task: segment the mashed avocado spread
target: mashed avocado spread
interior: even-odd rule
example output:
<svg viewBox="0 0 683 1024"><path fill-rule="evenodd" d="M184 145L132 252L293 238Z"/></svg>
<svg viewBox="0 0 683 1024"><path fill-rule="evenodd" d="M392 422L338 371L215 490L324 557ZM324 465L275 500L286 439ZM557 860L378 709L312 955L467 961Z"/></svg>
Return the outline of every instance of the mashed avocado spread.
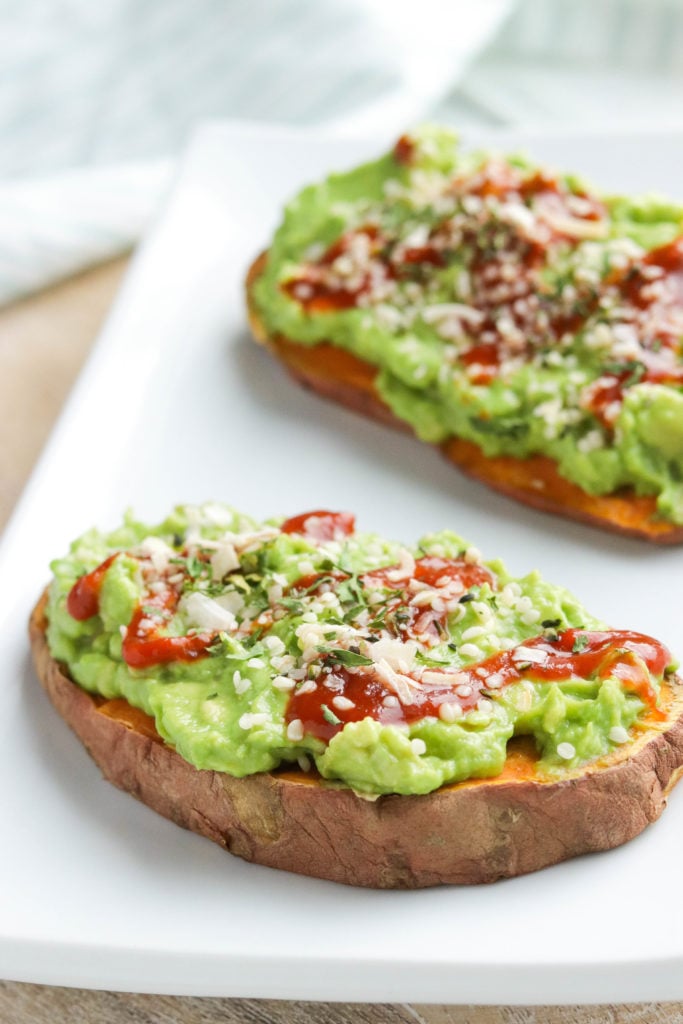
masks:
<svg viewBox="0 0 683 1024"><path fill-rule="evenodd" d="M107 699L122 697L154 718L159 734L194 766L242 776L293 763L366 794L424 794L448 782L500 774L509 740L516 735L533 736L539 757L535 770L545 776L577 767L628 742L642 715L656 715L660 684L672 661L664 646L638 633L608 630L563 589L545 582L535 572L514 580L499 561L485 562L476 549L448 530L425 536L413 548L357 531L351 514L321 511L260 523L219 503L178 507L161 525L150 527L130 517L109 535L92 530L73 543L69 555L54 562L47 612L49 650L80 686Z"/></svg>
<svg viewBox="0 0 683 1024"><path fill-rule="evenodd" d="M440 442L454 436L476 443L487 456L544 454L554 460L561 474L590 494L608 494L624 488L656 496L659 517L683 525L683 206L652 197L638 199L600 195L572 175L555 175L521 158L462 152L450 131L427 127L401 139L391 154L305 189L290 202L269 251L266 268L253 287L253 301L269 333L311 346L326 340L378 367L376 385L383 401L425 441Z"/></svg>

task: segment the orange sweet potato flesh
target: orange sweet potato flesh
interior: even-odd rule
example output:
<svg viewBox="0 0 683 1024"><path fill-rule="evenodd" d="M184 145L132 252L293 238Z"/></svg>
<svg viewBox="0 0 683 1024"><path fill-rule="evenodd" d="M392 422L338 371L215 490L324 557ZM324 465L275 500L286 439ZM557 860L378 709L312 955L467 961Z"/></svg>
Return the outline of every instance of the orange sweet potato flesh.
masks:
<svg viewBox="0 0 683 1024"><path fill-rule="evenodd" d="M263 865L357 886L404 889L450 883L473 884L524 874L587 852L611 849L633 838L662 813L668 794L683 770L683 688L676 682L663 693L664 720L642 720L634 740L609 757L556 779L536 775L534 751L527 740L513 741L505 771L495 779L465 781L423 796L383 796L370 801L312 775L294 771L264 773L237 779L227 774L195 769L159 737L150 718L120 700L106 701L92 696L70 680L64 667L51 658L45 635L45 595L31 614L30 635L36 671L55 708L79 737L108 780L174 822L207 837L235 855Z"/></svg>
<svg viewBox="0 0 683 1024"><path fill-rule="evenodd" d="M628 489L608 495L592 496L558 474L555 462L540 454L523 460L509 456L487 457L475 443L454 437L441 445L442 451L461 471L500 492L538 510L577 520L615 532L636 537L660 544L683 543L683 528L658 517L655 496L640 496ZM250 326L255 339L269 348L299 382L322 396L401 430L410 432L410 426L396 418L380 397L375 386L376 368L350 353L324 342L314 346L304 346L281 336L269 336L251 298L251 287L264 268L268 256L265 252L252 264L247 277L247 303Z"/></svg>

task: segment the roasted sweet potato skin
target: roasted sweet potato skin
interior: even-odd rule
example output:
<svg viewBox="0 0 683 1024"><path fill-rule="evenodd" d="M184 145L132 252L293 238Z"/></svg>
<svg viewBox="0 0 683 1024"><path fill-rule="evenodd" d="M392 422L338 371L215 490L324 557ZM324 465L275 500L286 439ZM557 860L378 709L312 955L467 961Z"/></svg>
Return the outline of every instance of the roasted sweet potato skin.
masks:
<svg viewBox="0 0 683 1024"><path fill-rule="evenodd" d="M425 796L384 796L371 801L300 772L260 774L238 779L222 773L195 769L159 738L150 719L121 702L104 702L78 687L51 655L46 641L45 594L30 616L30 638L37 675L58 712L76 733L108 780L176 823L205 836L247 861L350 885L394 889L408 889L446 884L476 884L528 873L586 852L608 850L633 838L662 813L669 792L683 770L683 686L666 687L666 722L644 721L637 739L612 756L560 780L536 778L533 761L523 753L513 756L501 777L449 786Z"/></svg>
<svg viewBox="0 0 683 1024"><path fill-rule="evenodd" d="M552 459L539 455L523 460L510 456L486 457L476 443L452 437L440 447L445 456L467 475L512 498L538 510L576 520L614 532L647 540L659 544L683 544L683 528L658 517L655 498L651 496L640 496L628 490L609 495L593 496L561 477ZM374 385L376 367L329 343L306 347L284 337L269 335L253 301L252 287L267 262L267 253L262 253L250 267L246 282L248 316L253 337L273 353L300 384L357 412L406 432L410 432L409 425L398 419L383 402Z"/></svg>

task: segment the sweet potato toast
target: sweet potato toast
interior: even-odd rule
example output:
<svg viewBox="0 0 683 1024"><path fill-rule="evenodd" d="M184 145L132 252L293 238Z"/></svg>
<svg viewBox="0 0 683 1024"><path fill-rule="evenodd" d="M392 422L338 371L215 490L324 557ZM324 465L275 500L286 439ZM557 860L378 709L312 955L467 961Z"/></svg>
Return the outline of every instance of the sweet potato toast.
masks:
<svg viewBox="0 0 683 1024"><path fill-rule="evenodd" d="M659 544L678 544L683 542L683 527L658 517L655 497L640 496L627 489L609 495L591 495L560 475L554 462L546 456L537 455L524 459L507 456L486 457L478 446L470 441L453 437L440 445L443 454L463 472L497 491L538 510ZM280 335L269 335L252 299L252 289L268 258L268 253L263 253L251 264L246 281L248 318L254 339L269 349L300 384L323 397L341 404L354 411L404 432L410 432L410 427L396 416L380 397L374 384L378 369L351 353L324 342L312 347L301 345Z"/></svg>
<svg viewBox="0 0 683 1024"><path fill-rule="evenodd" d="M122 701L97 699L74 684L51 656L45 638L45 596L32 612L30 634L36 671L51 701L85 746L106 778L167 818L214 841L233 854L259 864L357 886L405 889L449 883L474 884L524 874L584 853L607 850L630 840L659 817L683 767L683 692L677 684L666 688L664 721L644 720L633 743L583 770L567 772L565 779L540 781L534 775L534 748L523 740L512 743L504 773L493 779L468 781L421 796L382 796L370 801L304 772L286 770L238 779L224 773L195 769L159 737L152 719Z"/></svg>
<svg viewBox="0 0 683 1024"><path fill-rule="evenodd" d="M661 198L604 195L570 174L553 171L517 155L464 151L448 129L421 128L404 137L380 158L310 185L292 198L266 252L256 259L247 275L247 304L252 331L302 384L361 413L413 432L424 441L437 445L461 471L534 508L661 544L683 542L683 206Z"/></svg>
<svg viewBox="0 0 683 1024"><path fill-rule="evenodd" d="M669 648L649 635L607 627L566 590L533 572L517 578L450 529L424 535L412 546L357 529L352 513L320 510L261 522L219 502L178 506L158 525L138 521L130 513L112 533L89 530L52 564L54 579L33 613L29 629L38 675L59 712L77 733L107 777L173 820L204 834L249 860L351 884L390 888L491 881L625 842L658 816L683 764L683 697Z"/></svg>

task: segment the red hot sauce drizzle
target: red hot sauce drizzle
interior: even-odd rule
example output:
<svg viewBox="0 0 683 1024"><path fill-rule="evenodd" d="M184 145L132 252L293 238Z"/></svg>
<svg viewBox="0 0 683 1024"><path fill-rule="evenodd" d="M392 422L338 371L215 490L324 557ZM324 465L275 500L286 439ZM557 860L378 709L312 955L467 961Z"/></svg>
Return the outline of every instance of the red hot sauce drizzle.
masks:
<svg viewBox="0 0 683 1024"><path fill-rule="evenodd" d="M208 654L217 634L213 632L192 633L182 636L164 635L163 628L176 610L181 594L181 586L167 584L160 593L148 593L135 611L126 631L122 645L122 658L132 668L144 669L155 665L194 661ZM355 528L355 517L350 513L318 510L300 514L285 521L280 530L285 533L298 534L320 541L339 539L351 535ZM100 590L107 570L118 556L118 552L111 555L95 569L77 580L67 595L66 609L73 618L84 621L98 614Z"/></svg>
<svg viewBox="0 0 683 1024"><path fill-rule="evenodd" d="M530 173L494 159L477 171L454 179L447 193L462 204L498 199L502 204L516 203L521 216L526 208L535 220L535 227L487 213L467 213L471 221L453 232L448 216L431 228L425 244L407 246L383 233L373 224L349 230L317 259L307 263L300 276L282 286L309 313L335 312L367 304L375 285L412 278L431 267L445 267L453 254L469 253L470 296L466 302L482 316L467 320L466 329L472 345L458 356L473 384L489 386L508 357L529 359L537 348L547 346L581 330L598 311L604 295L616 286L621 307L631 310L639 324L638 335L643 357L608 372L586 400L585 407L609 430L626 389L639 382L683 384L683 368L678 363L683 325L665 322L673 307L683 306L683 236L632 261L628 268L611 273L599 286L572 284L573 298L547 292L539 275L554 245L576 245L591 233L581 225L598 225L608 214L602 201L587 192L573 192L565 182L541 170ZM366 256L374 265L352 275L353 284L332 272L338 257L351 252L359 236L365 236ZM401 136L392 151L397 163L408 167L414 160L416 143L408 136ZM652 268L662 271L653 283Z"/></svg>
<svg viewBox="0 0 683 1024"><path fill-rule="evenodd" d="M657 696L648 674L662 675L672 658L666 647L650 637L630 631L590 631L570 629L560 633L556 642L541 636L524 641L522 647L501 652L475 665L462 669L429 669L429 683L416 683L410 689L412 703L395 700L395 693L378 675L372 666L352 670L336 664L326 676L319 677L316 691L291 694L286 714L287 721L301 719L306 734L328 741L348 723L370 717L385 725L410 724L426 717L439 717L440 705L456 703L464 713L474 709L483 696L526 678L536 683L616 677L649 707L654 717L665 718L656 708ZM525 660L525 650L546 654L543 663ZM335 696L343 696L354 705L340 710L333 703Z"/></svg>
<svg viewBox="0 0 683 1024"><path fill-rule="evenodd" d="M415 151L415 144L408 134L403 134L397 141L393 150L393 155L396 162L402 165L409 165L412 163Z"/></svg>
<svg viewBox="0 0 683 1024"><path fill-rule="evenodd" d="M396 565L367 572L363 577L364 587L380 586L397 592L395 596L384 603L385 628L403 639L417 639L434 643L440 641L445 634L448 612L445 608L423 607L405 603L404 589L411 581L405 578L395 579ZM487 583L495 589L495 580L491 572L483 566L466 562L463 558L448 559L435 556L427 556L416 560L412 580L429 587L445 588L442 593L451 597L464 595L469 588Z"/></svg>
<svg viewBox="0 0 683 1024"><path fill-rule="evenodd" d="M95 569L79 578L73 585L67 597L66 607L69 614L78 621L85 621L98 614L100 605L100 593L105 574L111 565L118 556L118 552L111 555Z"/></svg>
<svg viewBox="0 0 683 1024"><path fill-rule="evenodd" d="M131 668L147 668L153 665L192 661L207 655L216 635L212 633L192 633L178 637L163 635L162 628L178 606L181 590L168 584L160 593L148 593L135 611L125 633L122 645L122 657ZM82 622L98 614L100 606L99 596L105 574L119 553L110 556L94 570L77 580L67 595L66 606L70 616Z"/></svg>
<svg viewBox="0 0 683 1024"><path fill-rule="evenodd" d="M683 236L652 251L623 271L609 276L607 282L616 288L623 304L633 312L632 322L641 350L638 359L626 362L621 370L617 366L592 390L590 409L607 428L611 427L610 407L622 401L626 389L635 383L672 384L683 385L683 366L678 362L683 331ZM650 267L660 270L661 275L652 279Z"/></svg>
<svg viewBox="0 0 683 1024"><path fill-rule="evenodd" d="M453 179L449 195L463 204L484 203L492 198L508 204L511 200L527 207L540 203L540 234L531 235L521 226L486 213L483 223L475 212L454 234L448 217L433 226L423 244L406 245L382 233L376 225L366 225L347 231L316 260L309 261L301 275L283 284L283 290L312 314L355 308L378 284L422 277L429 267L443 268L454 253L470 252L468 268L472 294L468 303L483 315L478 323L468 321L467 332L473 339L472 349L463 355L464 364L484 367L473 379L475 383L490 383L510 344L509 330L504 336L499 329L501 319L523 334L529 342L519 341L519 351L530 351L534 342L548 342L581 325L589 310L568 313L566 305L554 302L552 296L539 295L538 271L544 266L552 243L573 241L566 233L571 224L599 221L606 213L599 200L584 193L573 193L559 180L539 171L527 176L521 170L499 161L492 161L474 174ZM365 256L374 266L356 274L353 285L335 273L337 259L358 245L359 236L367 236ZM393 153L399 163L410 165L416 144L404 136L397 144Z"/></svg>
<svg viewBox="0 0 683 1024"><path fill-rule="evenodd" d="M286 722L301 719L306 733L328 741L348 723L370 717L384 724L409 724L428 716L439 717L442 704L457 704L463 713L473 709L481 698L521 680L544 682L616 678L648 706L654 717L665 717L657 709L657 694L650 677L663 675L672 658L666 647L650 637L632 631L567 629L554 638L542 634L466 668L424 667L419 673L403 674L402 700L372 665L350 668L321 651L322 672L313 691L291 693L286 711ZM486 567L458 558L427 556L415 560L414 569L403 574L401 566L383 567L363 574L359 581L363 588L388 591L381 605L384 631L403 639L433 633L435 640L443 637L448 610L411 606L407 592L418 593L421 585L455 597L475 586L496 586L496 579ZM144 669L154 665L194 661L207 655L217 634L193 632L183 636L166 636L163 631L178 606L183 586L168 583L157 592L148 592L131 619L122 643L123 658L131 668ZM353 515L320 510L293 517L282 524L282 531L327 540L353 534L355 522ZM98 613L100 591L104 577L119 551L75 582L67 597L67 609L73 617L83 622ZM302 577L291 586L290 593L314 592L317 581L332 586L350 578L347 574L338 572ZM379 630L368 627L369 640L379 639ZM333 702L337 696L345 697L341 710Z"/></svg>
<svg viewBox="0 0 683 1024"><path fill-rule="evenodd" d="M317 510L300 514L286 520L280 527L281 532L288 534L299 534L320 541L342 539L353 534L355 530L355 516L347 512L333 512L326 510Z"/></svg>
<svg viewBox="0 0 683 1024"><path fill-rule="evenodd" d="M194 661L207 655L216 638L216 633L192 633L178 637L163 635L160 628L165 618L170 618L178 604L180 594L174 589L170 589L158 595L150 595L135 612L123 640L122 655L129 667L142 669L161 664ZM158 609L161 614L161 623L157 624L150 616L151 609Z"/></svg>
<svg viewBox="0 0 683 1024"><path fill-rule="evenodd" d="M324 252L317 261L309 263L304 274L285 283L282 290L299 302L307 312L315 314L336 312L357 307L361 296L369 292L373 283L369 272L354 267L354 262L360 259L361 265L380 254L385 243L376 225L364 225L344 234ZM391 271L388 265L384 267L387 277L391 277ZM340 262L348 264L341 274Z"/></svg>

